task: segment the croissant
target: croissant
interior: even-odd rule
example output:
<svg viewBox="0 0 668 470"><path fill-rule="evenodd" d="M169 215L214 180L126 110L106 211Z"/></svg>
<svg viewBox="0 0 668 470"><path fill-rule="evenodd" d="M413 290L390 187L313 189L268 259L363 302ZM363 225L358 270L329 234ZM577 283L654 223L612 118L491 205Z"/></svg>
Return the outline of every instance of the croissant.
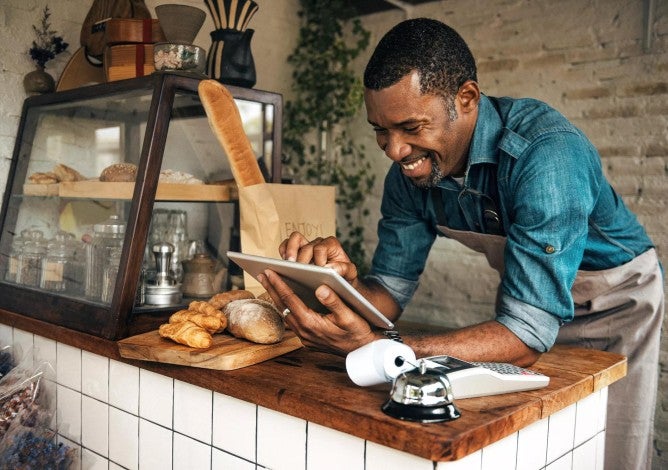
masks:
<svg viewBox="0 0 668 470"><path fill-rule="evenodd" d="M178 343L186 345L195 348L210 348L213 342L213 339L210 333L203 328L190 321L184 321L176 323L170 323L164 324L159 327L159 332L160 336L168 338Z"/></svg>
<svg viewBox="0 0 668 470"><path fill-rule="evenodd" d="M185 321L189 321L206 330L210 333L219 333L225 330L227 326L227 319L221 311L214 309L215 314L209 314L194 310L187 309L183 309L172 314L169 319L169 323L177 323Z"/></svg>

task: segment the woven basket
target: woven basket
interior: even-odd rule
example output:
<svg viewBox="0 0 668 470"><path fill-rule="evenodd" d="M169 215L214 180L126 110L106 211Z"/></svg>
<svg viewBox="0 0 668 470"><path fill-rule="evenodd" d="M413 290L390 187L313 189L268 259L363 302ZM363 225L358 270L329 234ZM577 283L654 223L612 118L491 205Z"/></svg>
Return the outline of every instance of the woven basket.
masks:
<svg viewBox="0 0 668 470"><path fill-rule="evenodd" d="M156 15L159 21L167 41L171 43L177 43L192 44L204 22L206 15L205 11L198 8L186 5L176 4L163 4L155 7Z"/></svg>

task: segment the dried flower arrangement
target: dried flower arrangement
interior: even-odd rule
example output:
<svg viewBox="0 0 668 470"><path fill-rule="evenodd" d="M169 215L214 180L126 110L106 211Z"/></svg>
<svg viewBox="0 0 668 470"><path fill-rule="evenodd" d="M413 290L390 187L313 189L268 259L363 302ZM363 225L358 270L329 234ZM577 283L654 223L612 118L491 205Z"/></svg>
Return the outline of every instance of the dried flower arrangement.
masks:
<svg viewBox="0 0 668 470"><path fill-rule="evenodd" d="M44 8L40 26L32 26L37 39L32 42L32 46L29 50L30 57L39 67L43 69L48 61L54 59L56 55L66 50L69 44L65 42L61 36L57 36L56 31L52 30L49 20L51 14L48 5Z"/></svg>

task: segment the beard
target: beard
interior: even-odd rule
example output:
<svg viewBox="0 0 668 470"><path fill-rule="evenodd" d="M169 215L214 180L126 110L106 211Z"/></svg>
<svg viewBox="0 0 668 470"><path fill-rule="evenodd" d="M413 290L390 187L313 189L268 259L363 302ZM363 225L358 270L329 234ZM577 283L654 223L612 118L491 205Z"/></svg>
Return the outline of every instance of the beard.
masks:
<svg viewBox="0 0 668 470"><path fill-rule="evenodd" d="M431 165L431 170L430 174L426 177L421 179L411 179L412 183L418 188L423 189L429 189L435 187L443 180L444 176L441 170L437 164L433 156L430 157Z"/></svg>

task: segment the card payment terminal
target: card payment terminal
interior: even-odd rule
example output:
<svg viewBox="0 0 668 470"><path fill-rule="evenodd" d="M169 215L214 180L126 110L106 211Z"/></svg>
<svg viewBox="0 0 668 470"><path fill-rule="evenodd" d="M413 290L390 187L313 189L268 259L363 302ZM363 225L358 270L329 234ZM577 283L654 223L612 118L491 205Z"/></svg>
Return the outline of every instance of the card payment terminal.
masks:
<svg viewBox="0 0 668 470"><path fill-rule="evenodd" d="M432 356L424 358L428 368L443 371L447 376L451 384L453 393L455 399L476 397L537 389L547 386L549 382L549 377L542 374L507 363L479 362L468 362L448 356Z"/></svg>

